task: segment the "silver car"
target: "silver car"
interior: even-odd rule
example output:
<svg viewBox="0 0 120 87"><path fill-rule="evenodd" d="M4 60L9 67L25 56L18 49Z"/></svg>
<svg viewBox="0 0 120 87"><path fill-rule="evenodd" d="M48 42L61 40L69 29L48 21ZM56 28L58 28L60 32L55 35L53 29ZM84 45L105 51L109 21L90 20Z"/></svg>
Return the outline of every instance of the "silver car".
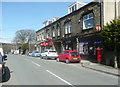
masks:
<svg viewBox="0 0 120 87"><path fill-rule="evenodd" d="M32 51L32 57L40 57L40 52L38 51Z"/></svg>

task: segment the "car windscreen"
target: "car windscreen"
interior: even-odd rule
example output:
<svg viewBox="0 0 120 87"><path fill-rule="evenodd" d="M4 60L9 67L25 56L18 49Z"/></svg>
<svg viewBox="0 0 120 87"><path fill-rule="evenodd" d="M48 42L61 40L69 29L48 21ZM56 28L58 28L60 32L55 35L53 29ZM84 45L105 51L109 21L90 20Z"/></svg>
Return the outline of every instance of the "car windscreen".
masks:
<svg viewBox="0 0 120 87"><path fill-rule="evenodd" d="M50 51L48 52L55 53L56 53L56 51Z"/></svg>
<svg viewBox="0 0 120 87"><path fill-rule="evenodd" d="M79 53L77 52L70 52L70 55L74 57L78 57L79 55Z"/></svg>
<svg viewBox="0 0 120 87"><path fill-rule="evenodd" d="M35 51L35 53L39 53L41 52Z"/></svg>
<svg viewBox="0 0 120 87"><path fill-rule="evenodd" d="M45 51L43 52L47 52L49 51Z"/></svg>

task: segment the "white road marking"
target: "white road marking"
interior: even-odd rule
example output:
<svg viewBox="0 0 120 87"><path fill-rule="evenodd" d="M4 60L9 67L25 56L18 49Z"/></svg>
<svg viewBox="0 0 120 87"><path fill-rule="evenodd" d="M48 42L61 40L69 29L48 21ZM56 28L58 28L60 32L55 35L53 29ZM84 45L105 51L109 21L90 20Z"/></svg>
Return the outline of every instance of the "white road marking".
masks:
<svg viewBox="0 0 120 87"><path fill-rule="evenodd" d="M31 62L34 64L38 66L39 67L40 67L42 66L34 62Z"/></svg>
<svg viewBox="0 0 120 87"><path fill-rule="evenodd" d="M60 77L48 70L46 70L46 71L56 77L69 85L71 85L72 87L76 87L74 86L70 83Z"/></svg>

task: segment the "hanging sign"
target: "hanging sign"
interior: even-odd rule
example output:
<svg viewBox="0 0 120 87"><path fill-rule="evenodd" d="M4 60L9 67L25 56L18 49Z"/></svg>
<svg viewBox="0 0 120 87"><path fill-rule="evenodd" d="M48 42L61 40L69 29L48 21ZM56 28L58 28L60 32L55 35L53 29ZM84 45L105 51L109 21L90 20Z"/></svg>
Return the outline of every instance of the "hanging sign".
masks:
<svg viewBox="0 0 120 87"><path fill-rule="evenodd" d="M96 30L100 31L101 29L101 27L100 26L96 26Z"/></svg>

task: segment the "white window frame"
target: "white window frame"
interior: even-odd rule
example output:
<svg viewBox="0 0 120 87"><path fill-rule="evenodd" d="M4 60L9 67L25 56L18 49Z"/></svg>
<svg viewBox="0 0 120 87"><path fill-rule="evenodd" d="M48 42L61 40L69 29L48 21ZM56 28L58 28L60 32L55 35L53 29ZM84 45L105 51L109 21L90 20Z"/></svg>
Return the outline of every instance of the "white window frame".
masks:
<svg viewBox="0 0 120 87"><path fill-rule="evenodd" d="M60 36L60 28L58 26L57 31L57 36Z"/></svg>
<svg viewBox="0 0 120 87"><path fill-rule="evenodd" d="M68 34L68 22L66 22L65 27L65 34Z"/></svg>
<svg viewBox="0 0 120 87"><path fill-rule="evenodd" d="M72 12L75 11L75 7L74 6L70 7L72 8Z"/></svg>
<svg viewBox="0 0 120 87"><path fill-rule="evenodd" d="M43 34L41 34L41 40L43 40Z"/></svg>
<svg viewBox="0 0 120 87"><path fill-rule="evenodd" d="M40 40L42 40L42 37L40 33Z"/></svg>
<svg viewBox="0 0 120 87"><path fill-rule="evenodd" d="M68 33L72 33L72 23L73 22L69 21L69 26Z"/></svg>
<svg viewBox="0 0 120 87"><path fill-rule="evenodd" d="M42 35L39 35L39 42L41 40L40 36Z"/></svg>
<svg viewBox="0 0 120 87"><path fill-rule="evenodd" d="M72 22L70 21L68 22L66 22L65 27L65 34L73 33L72 32Z"/></svg>
<svg viewBox="0 0 120 87"><path fill-rule="evenodd" d="M47 39L50 35L50 30L48 30L47 33Z"/></svg>
<svg viewBox="0 0 120 87"><path fill-rule="evenodd" d="M84 16L83 17L83 30L91 28L93 28L94 25L94 23L92 24L93 26L89 27L85 27L85 21L87 21L91 19L93 19L93 23L94 22L94 18L93 13L90 13ZM92 17L89 16L92 14Z"/></svg>
<svg viewBox="0 0 120 87"><path fill-rule="evenodd" d="M53 31L53 37L55 37L55 28Z"/></svg>
<svg viewBox="0 0 120 87"><path fill-rule="evenodd" d="M39 41L39 35L37 35L37 41Z"/></svg>

